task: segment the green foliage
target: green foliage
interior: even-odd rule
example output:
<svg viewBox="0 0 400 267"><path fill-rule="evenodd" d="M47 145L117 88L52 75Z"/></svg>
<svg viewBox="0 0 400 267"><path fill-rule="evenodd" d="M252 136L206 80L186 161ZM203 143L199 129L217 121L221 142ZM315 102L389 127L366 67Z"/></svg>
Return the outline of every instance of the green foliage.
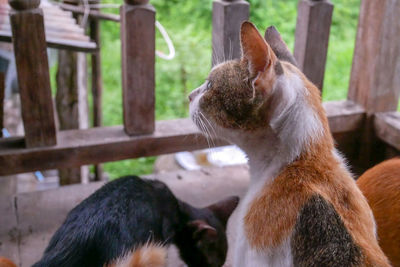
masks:
<svg viewBox="0 0 400 267"><path fill-rule="evenodd" d="M207 75L211 65L212 0L194 0L190 1L168 0L152 0L151 4L157 9L157 18L165 27L174 43L176 50L176 58L170 61L157 58L156 65L156 116L158 120L188 116L187 99L188 93L202 83ZM335 5L329 45L328 57L323 96L324 100L338 100L346 97L354 45L360 0L334 0ZM103 112L105 125L116 125L122 123L122 109L120 47L119 24L111 22L102 22L102 63L104 82L104 95ZM251 10L251 19L261 31L270 25L275 25L282 34L289 47L293 47L297 12L297 0L250 0ZM145 158L147 159L129 160L105 164L105 169L114 178L124 174L134 173L138 174L151 172L155 158ZM157 32L156 48L167 53L167 48L161 36ZM106 12L119 12L111 9ZM114 4L122 1L113 0Z"/></svg>

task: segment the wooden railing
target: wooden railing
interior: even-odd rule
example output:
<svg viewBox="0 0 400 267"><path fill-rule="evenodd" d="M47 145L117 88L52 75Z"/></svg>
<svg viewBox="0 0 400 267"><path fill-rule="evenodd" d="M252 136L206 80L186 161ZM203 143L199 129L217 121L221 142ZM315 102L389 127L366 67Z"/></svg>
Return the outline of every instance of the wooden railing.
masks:
<svg viewBox="0 0 400 267"><path fill-rule="evenodd" d="M188 118L155 122L154 103L155 87L154 59L155 39L155 9L145 0L126 0L120 9L122 54L122 81L124 126L100 127L82 130L55 131L43 23L43 16L38 6L39 0L9 0L13 10L11 16L14 48L17 62L25 136L0 139L0 175L47 169L54 169L106 162L203 148L209 146L204 138ZM397 66L400 61L400 26L397 18L400 14L400 4L385 0L381 2L362 0L348 100L324 103L331 128L340 150L344 151L352 164L365 168L384 157L375 152L384 146L380 139L393 148L400 150L400 115L396 111L400 86L399 82L400 70ZM300 67L310 79L322 89L322 85L333 6L329 1L300 0L294 53ZM240 57L239 34L239 25L249 17L249 4L242 0L233 1L215 0L213 7L213 51L223 51L233 57ZM120 19L116 16L112 16L114 22ZM216 145L225 144L217 141Z"/></svg>

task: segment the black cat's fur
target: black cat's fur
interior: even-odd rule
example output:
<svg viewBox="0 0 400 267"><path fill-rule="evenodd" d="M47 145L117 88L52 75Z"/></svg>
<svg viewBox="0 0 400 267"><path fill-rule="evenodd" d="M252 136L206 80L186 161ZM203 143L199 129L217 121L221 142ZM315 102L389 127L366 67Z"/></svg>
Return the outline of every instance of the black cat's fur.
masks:
<svg viewBox="0 0 400 267"><path fill-rule="evenodd" d="M128 252L149 242L163 244L174 244L178 247L181 257L188 266L220 266L224 263L227 251L227 243L225 231L226 223L230 215L238 203L238 197L233 197L203 209L195 208L177 199L165 184L159 181L145 180L135 176L127 176L108 183L94 193L73 209L68 215L65 221L53 236L40 261L36 263L33 267L75 267L100 267L110 263Z"/></svg>

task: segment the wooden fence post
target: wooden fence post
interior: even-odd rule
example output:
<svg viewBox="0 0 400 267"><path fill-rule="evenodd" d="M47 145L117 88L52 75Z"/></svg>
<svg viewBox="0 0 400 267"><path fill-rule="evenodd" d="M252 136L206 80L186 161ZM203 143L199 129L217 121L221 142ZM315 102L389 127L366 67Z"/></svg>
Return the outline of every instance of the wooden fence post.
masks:
<svg viewBox="0 0 400 267"><path fill-rule="evenodd" d="M5 87L5 77L4 72L1 72L0 70L0 137L2 137L2 130L4 127L4 105Z"/></svg>
<svg viewBox="0 0 400 267"><path fill-rule="evenodd" d="M87 128L88 121L87 98L87 87L86 83L87 79L86 68L86 56L77 52L64 50L60 50L58 53L58 62L56 78L57 89L56 94L56 106L59 122L59 130L66 130ZM60 185L65 185L79 183L88 178L88 170L86 166L67 169L59 169Z"/></svg>
<svg viewBox="0 0 400 267"><path fill-rule="evenodd" d="M148 0L126 0L120 9L121 19L121 37L122 51L121 55L122 67L123 109L124 125L125 132L129 135L148 134L153 132L155 127L155 114L154 110L155 106L155 9L148 2Z"/></svg>
<svg viewBox="0 0 400 267"><path fill-rule="evenodd" d="M95 41L97 45L98 50L91 55L92 80L93 109L93 126L97 127L102 125L102 94L103 88L101 68L101 56L100 49L101 45L100 32L100 23L98 19L90 19L90 36L91 40ZM96 3L100 3L97 0Z"/></svg>
<svg viewBox="0 0 400 267"><path fill-rule="evenodd" d="M13 42L21 101L22 115L25 132L25 142L27 147L34 147L56 145L56 132L51 92L48 61L46 46L45 33L42 9L38 8L41 0L8 0L13 9L10 13L10 19L12 28Z"/></svg>
<svg viewBox="0 0 400 267"><path fill-rule="evenodd" d="M240 38L240 27L242 22L249 19L249 3L243 0L214 0L213 5L213 18L212 41L212 64L213 66L225 60L235 59L241 57Z"/></svg>
<svg viewBox="0 0 400 267"><path fill-rule="evenodd" d="M310 80L322 91L328 47L329 38L333 9L333 4L331 4L329 0L300 0L298 6L298 12L295 37L294 55L299 67Z"/></svg>
<svg viewBox="0 0 400 267"><path fill-rule="evenodd" d="M97 19L90 19L90 34L91 40L95 41L97 45L97 51L91 55L92 82L92 87L93 109L93 126L98 127L102 126L102 95L103 87L101 67L101 54L100 50L101 46L100 29L100 21ZM103 173L102 164L94 165L95 181L99 181L103 179ZM100 3L100 1L96 1L96 3Z"/></svg>
<svg viewBox="0 0 400 267"><path fill-rule="evenodd" d="M3 137L4 119L4 99L5 91L4 93L5 87L5 77L4 72L1 72L0 70L0 137Z"/></svg>
<svg viewBox="0 0 400 267"><path fill-rule="evenodd" d="M59 130L85 129L89 127L89 115L87 95L88 95L87 80L87 65L86 54L67 50L59 50L58 55L58 65L56 77L57 88L56 95L56 108L58 112L59 126ZM60 181L60 185L65 185L77 183L84 181L88 181L89 177L89 170L87 166L82 166L75 168L60 169L58 170ZM80 15L74 15L74 17L79 23L80 19Z"/></svg>
<svg viewBox="0 0 400 267"><path fill-rule="evenodd" d="M400 70L399 66L400 58L400 20L398 19L400 15L400 2L390 0L374 1L362 0L361 5L357 35L349 88L348 95L348 99L353 101L363 106L367 113L367 119L360 146L360 163L366 167L380 160L377 152L379 147L379 143L375 137L373 127L373 113L380 112L396 111L400 92Z"/></svg>

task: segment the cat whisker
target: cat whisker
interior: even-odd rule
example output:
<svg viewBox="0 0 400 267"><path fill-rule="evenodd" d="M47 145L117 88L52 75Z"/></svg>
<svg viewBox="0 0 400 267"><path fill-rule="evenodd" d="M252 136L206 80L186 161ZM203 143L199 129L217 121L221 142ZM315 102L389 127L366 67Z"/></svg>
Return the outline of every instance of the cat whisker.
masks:
<svg viewBox="0 0 400 267"><path fill-rule="evenodd" d="M233 58L233 47L231 38L229 38L229 49L228 60L232 60Z"/></svg>
<svg viewBox="0 0 400 267"><path fill-rule="evenodd" d="M196 116L193 116L192 119L196 126L197 125L199 128L197 121ZM197 144L199 143L199 139L200 135L195 135L195 138L194 139ZM201 129L200 130L201 132Z"/></svg>
<svg viewBox="0 0 400 267"><path fill-rule="evenodd" d="M216 48L213 48L212 57L212 61L214 65L217 65L218 64L218 60L217 53L215 49Z"/></svg>
<svg viewBox="0 0 400 267"><path fill-rule="evenodd" d="M199 113L207 124L208 124L211 131L210 132L211 137L213 140L218 138L215 130L213 126L207 117L200 111L199 112ZM214 144L215 146L215 143Z"/></svg>
<svg viewBox="0 0 400 267"><path fill-rule="evenodd" d="M225 62L226 61L226 57L225 53L224 48L222 48L222 52L223 60L222 62Z"/></svg>
<svg viewBox="0 0 400 267"><path fill-rule="evenodd" d="M225 61L225 57L223 48L222 48L218 46L213 43L213 49L212 47L214 54L213 52L214 60L214 66L219 64Z"/></svg>
<svg viewBox="0 0 400 267"><path fill-rule="evenodd" d="M206 120L204 119L206 119L204 115L200 112L199 111L200 116L201 114L203 118L201 118L202 121L205 128L207 132L207 136L210 141L211 144L214 148L215 144L215 143L213 139L213 135L210 129L205 122Z"/></svg>
<svg viewBox="0 0 400 267"><path fill-rule="evenodd" d="M203 134L203 136L205 135L208 145L209 146L210 146L209 142L207 138L206 134L204 134L205 130L204 131L203 125L198 115L198 113L196 113L194 117L194 120L196 124L200 129L200 130Z"/></svg>
<svg viewBox="0 0 400 267"><path fill-rule="evenodd" d="M203 131L205 133L204 135L207 141L208 147L209 148L213 147L212 146L212 142L209 136L209 132L208 132L207 128L202 120L200 119L199 121L201 122Z"/></svg>
<svg viewBox="0 0 400 267"><path fill-rule="evenodd" d="M213 144L213 140L210 137L210 132L207 126L203 120L200 116L197 116L198 121L201 129L203 131L208 144L208 147L211 148ZM201 113L196 113L199 114Z"/></svg>

